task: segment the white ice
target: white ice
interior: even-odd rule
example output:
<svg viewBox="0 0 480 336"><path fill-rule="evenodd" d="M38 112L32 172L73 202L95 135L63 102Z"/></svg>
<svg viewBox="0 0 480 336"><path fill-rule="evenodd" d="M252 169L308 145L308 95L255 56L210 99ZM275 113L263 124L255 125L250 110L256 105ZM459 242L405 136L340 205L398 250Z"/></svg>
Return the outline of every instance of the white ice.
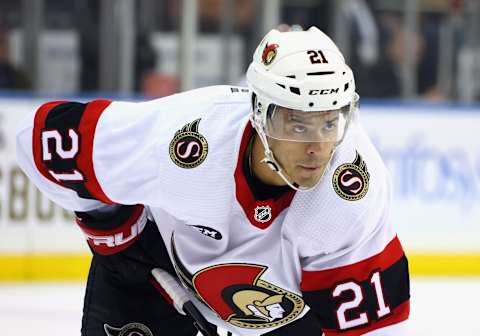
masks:
<svg viewBox="0 0 480 336"><path fill-rule="evenodd" d="M80 336L81 315L84 290L84 285L80 283L58 283L10 284L0 283L0 335L29 336ZM445 278L434 279L428 278L415 278L412 282L412 288L410 330L410 335L443 336L459 335L466 336L480 336L480 321L478 307L480 300L480 278L473 279Z"/></svg>

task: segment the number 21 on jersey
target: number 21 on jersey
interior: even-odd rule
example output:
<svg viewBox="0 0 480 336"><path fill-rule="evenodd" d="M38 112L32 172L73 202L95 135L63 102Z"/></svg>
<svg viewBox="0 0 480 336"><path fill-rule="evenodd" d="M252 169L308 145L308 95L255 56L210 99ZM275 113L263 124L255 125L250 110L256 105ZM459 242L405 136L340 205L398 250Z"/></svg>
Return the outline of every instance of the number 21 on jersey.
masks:
<svg viewBox="0 0 480 336"><path fill-rule="evenodd" d="M45 130L41 132L42 150L42 161L47 162L52 160L52 155L50 143L53 142L55 154L62 160L74 160L79 152L79 136L75 129L69 129L68 134L68 140L70 144L70 148L66 150L63 146L63 139L61 134L56 130ZM80 171L76 169L72 169L69 171L59 171L55 172L49 169L49 173L58 181L83 181L84 177Z"/></svg>
<svg viewBox="0 0 480 336"><path fill-rule="evenodd" d="M359 307L362 303L364 299L362 288L360 285L353 281L343 283L339 284L334 288L333 293L332 292L333 297L340 297L348 291L353 292L353 299L342 303L338 306L336 314L340 329L347 329L363 325L369 323L367 312L361 312L355 317L347 320L346 313L347 311ZM385 302L381 281L380 272L376 270L370 278L370 284L374 287L378 310L376 310L377 319L379 319L391 313L390 307Z"/></svg>

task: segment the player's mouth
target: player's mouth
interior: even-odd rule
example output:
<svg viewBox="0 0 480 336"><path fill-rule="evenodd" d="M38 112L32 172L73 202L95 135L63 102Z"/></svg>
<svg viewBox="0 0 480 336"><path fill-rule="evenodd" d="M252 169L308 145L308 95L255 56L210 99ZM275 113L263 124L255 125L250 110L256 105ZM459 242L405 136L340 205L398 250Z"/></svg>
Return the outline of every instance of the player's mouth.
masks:
<svg viewBox="0 0 480 336"><path fill-rule="evenodd" d="M320 165L316 165L302 164L297 165L303 170L311 172L315 172L320 170L323 167Z"/></svg>

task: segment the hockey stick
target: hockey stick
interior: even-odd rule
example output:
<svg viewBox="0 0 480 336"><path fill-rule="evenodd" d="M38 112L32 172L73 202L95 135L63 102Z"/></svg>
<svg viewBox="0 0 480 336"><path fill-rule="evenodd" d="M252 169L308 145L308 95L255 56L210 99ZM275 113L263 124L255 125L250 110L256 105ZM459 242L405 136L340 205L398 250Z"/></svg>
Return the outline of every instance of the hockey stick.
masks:
<svg viewBox="0 0 480 336"><path fill-rule="evenodd" d="M218 336L216 331L208 322L201 313L194 305L190 299L187 290L181 286L175 278L167 272L158 268L154 268L151 272L154 278L167 293L178 307L179 307L194 320L194 325L199 331L199 332L205 336Z"/></svg>

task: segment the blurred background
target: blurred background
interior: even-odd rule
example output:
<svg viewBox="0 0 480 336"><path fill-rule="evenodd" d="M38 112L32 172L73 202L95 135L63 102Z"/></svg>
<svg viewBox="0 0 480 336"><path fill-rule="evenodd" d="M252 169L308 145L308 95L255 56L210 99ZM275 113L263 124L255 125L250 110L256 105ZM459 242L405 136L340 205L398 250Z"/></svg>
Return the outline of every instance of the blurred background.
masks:
<svg viewBox="0 0 480 336"><path fill-rule="evenodd" d="M296 29L315 25L334 38L355 71L359 94L365 98L420 99L430 101L474 102L480 100L480 60L478 55L480 28L480 4L475 0L282 0L202 0L192 1L157 0L0 0L0 89L48 94L121 93L156 97L199 86L239 82L261 37L271 28L287 29L287 24Z"/></svg>
<svg viewBox="0 0 480 336"><path fill-rule="evenodd" d="M476 321L476 304L480 299L480 0L149 0L0 0L0 325L13 335L79 335L83 288L90 256L81 233L72 222L72 216L49 202L29 182L16 165L14 136L16 123L45 100L58 99L86 100L99 97L134 100L151 99L202 86L222 84L245 85L244 75L255 47L269 29L293 30L317 26L331 36L341 49L354 72L361 101L361 120L381 153L391 173L394 192L392 218L409 257L412 276L412 335L480 335L480 326Z"/></svg>

